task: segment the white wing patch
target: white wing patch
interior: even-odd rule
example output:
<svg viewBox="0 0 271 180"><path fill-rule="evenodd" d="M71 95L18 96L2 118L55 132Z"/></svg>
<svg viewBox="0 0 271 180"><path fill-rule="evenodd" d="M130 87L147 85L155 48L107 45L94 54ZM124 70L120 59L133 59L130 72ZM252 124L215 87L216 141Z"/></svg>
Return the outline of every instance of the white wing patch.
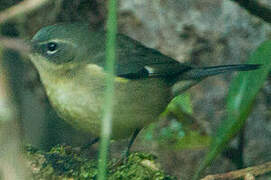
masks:
<svg viewBox="0 0 271 180"><path fill-rule="evenodd" d="M149 66L144 66L144 67L148 72L150 74L154 74L155 73L155 69Z"/></svg>

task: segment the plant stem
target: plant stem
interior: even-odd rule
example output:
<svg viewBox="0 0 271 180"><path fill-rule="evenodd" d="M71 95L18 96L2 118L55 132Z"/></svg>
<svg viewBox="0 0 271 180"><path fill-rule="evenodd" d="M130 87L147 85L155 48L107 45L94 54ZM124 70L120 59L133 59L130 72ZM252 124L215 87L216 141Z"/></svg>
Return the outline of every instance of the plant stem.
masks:
<svg viewBox="0 0 271 180"><path fill-rule="evenodd" d="M101 132L100 138L101 138L99 153L99 163L98 167L99 169L98 180L105 180L107 177L107 161L108 151L110 139L112 128L111 126L112 122L113 108L114 86L114 65L116 56L115 49L116 42L117 24L117 4L116 0L109 0L108 9L107 27L106 42L106 65L105 69L107 73L106 82L105 99L105 103L104 105Z"/></svg>

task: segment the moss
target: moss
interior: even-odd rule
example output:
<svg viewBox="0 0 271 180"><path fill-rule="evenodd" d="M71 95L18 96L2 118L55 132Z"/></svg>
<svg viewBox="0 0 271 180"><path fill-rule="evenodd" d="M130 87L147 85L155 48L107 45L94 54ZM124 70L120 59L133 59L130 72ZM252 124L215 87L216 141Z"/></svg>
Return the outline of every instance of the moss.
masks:
<svg viewBox="0 0 271 180"><path fill-rule="evenodd" d="M31 146L27 146L26 150L27 154L30 164L33 176L33 179L68 179L96 179L98 171L97 166L97 160L91 160L84 155L74 150L69 146L61 146L59 145L54 147L48 152L39 151ZM128 179L132 180L145 179L166 180L177 179L173 177L165 174L158 166L155 162L155 158L153 155L145 153L139 153L137 152L130 155L125 163L120 163L118 164L116 160L112 160L107 164L110 168L108 174L108 180L123 179Z"/></svg>
<svg viewBox="0 0 271 180"><path fill-rule="evenodd" d="M156 160L154 156L150 154L140 153L134 153L129 156L127 161L125 164L118 166L115 170L111 170L109 178L110 180L119 179L125 179L136 180L141 179L139 180L149 179L162 180L166 179L169 180L174 179L176 178L167 175L157 167L157 165L154 160Z"/></svg>

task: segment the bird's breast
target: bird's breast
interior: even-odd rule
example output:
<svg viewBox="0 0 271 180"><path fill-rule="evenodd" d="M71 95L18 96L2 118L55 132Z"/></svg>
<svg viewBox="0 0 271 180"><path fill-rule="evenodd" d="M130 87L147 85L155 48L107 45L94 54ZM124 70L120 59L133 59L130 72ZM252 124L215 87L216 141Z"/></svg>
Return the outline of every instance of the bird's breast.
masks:
<svg viewBox="0 0 271 180"><path fill-rule="evenodd" d="M114 139L127 137L132 134L135 129L141 128L153 121L158 119L159 114L165 109L169 99L169 89L165 82L159 79L133 80L128 80L121 78L115 78L115 88L113 112L112 132L112 136ZM104 97L105 81L98 78L93 78L93 76L83 80L80 78L75 81L60 81L57 83L49 83L45 85L47 94L53 107L54 107L59 116L76 128L90 133L96 136L100 136L100 131L102 115L104 104Z"/></svg>
<svg viewBox="0 0 271 180"><path fill-rule="evenodd" d="M71 83L56 84L46 88L47 94L52 105L60 117L61 117L67 122L77 129L86 131L95 134L99 133L101 113L101 97L96 95L95 92L91 92L91 89L77 86Z"/></svg>

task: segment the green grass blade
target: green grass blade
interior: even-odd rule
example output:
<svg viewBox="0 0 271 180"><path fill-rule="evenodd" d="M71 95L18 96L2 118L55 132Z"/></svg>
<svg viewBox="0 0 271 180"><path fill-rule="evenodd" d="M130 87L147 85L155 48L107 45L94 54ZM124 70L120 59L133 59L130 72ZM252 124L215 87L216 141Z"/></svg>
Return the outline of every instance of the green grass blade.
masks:
<svg viewBox="0 0 271 180"><path fill-rule="evenodd" d="M255 64L262 64L260 70L253 71L249 72L242 72L238 74L232 82L230 87L229 92L227 99L227 116L220 126L215 136L212 141L209 151L202 162L197 170L193 179L198 179L201 173L214 159L218 154L222 152L224 148L228 145L229 141L236 135L243 126L250 113L256 96L260 89L263 85L268 75L271 68L271 41L266 41L253 53L249 59L248 63Z"/></svg>
<svg viewBox="0 0 271 180"><path fill-rule="evenodd" d="M109 0L108 4L109 6L108 12L106 42L106 67L105 69L107 73L106 82L105 98L105 102L103 111L104 111L102 122L101 133L100 137L101 139L99 153L99 159L98 170L99 168L98 180L105 180L107 176L107 157L109 144L110 140L111 132L112 126L111 128L112 121L113 107L114 85L114 66L116 55L115 51L116 47L117 19L117 1L115 0Z"/></svg>

